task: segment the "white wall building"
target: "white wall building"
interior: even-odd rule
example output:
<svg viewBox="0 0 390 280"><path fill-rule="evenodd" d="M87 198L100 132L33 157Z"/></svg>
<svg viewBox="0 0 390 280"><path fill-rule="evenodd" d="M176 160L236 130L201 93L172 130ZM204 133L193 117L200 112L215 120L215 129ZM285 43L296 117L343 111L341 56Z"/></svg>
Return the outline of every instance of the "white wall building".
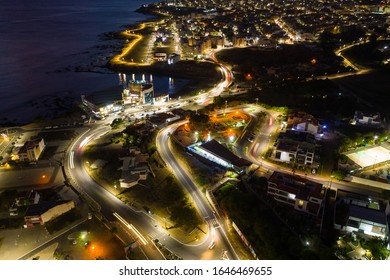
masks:
<svg viewBox="0 0 390 280"><path fill-rule="evenodd" d="M372 237L379 237L383 239L386 239L388 235L388 227L387 216L390 211L388 202L385 207L381 201L372 199L366 196L355 193L339 190L337 192L334 228L351 233L363 234L363 236Z"/></svg>
<svg viewBox="0 0 390 280"><path fill-rule="evenodd" d="M25 142L25 143L20 149L18 153L19 159L19 160L24 161L31 161L29 162L37 161L39 158L46 145L43 138L39 138L34 140Z"/></svg>

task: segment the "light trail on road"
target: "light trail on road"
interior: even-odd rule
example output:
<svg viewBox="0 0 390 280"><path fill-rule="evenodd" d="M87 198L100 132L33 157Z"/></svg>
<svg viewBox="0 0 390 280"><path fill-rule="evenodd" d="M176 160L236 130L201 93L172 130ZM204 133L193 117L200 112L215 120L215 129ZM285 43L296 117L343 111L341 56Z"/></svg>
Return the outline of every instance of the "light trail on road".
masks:
<svg viewBox="0 0 390 280"><path fill-rule="evenodd" d="M149 243L142 235L133 225L128 223L125 219L118 214L119 213L114 212L113 215L122 223L128 228L136 235L143 245L147 245Z"/></svg>

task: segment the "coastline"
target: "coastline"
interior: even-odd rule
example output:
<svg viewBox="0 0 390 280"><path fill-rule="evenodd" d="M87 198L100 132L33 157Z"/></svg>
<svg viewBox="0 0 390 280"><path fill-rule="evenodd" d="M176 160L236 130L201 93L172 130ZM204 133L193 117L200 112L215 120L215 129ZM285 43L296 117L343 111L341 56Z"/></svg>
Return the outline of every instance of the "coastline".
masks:
<svg viewBox="0 0 390 280"><path fill-rule="evenodd" d="M121 31L106 32L99 35L101 40L106 43L96 45L92 48L99 50L95 53L89 50L85 52L90 54L90 60L84 64L73 66L69 65L63 68L46 72L47 75L55 75L68 72L81 73L85 73L85 75L102 75L122 73L133 74L150 74L164 76L169 76L173 78L190 80L190 84L172 96L195 95L199 90L210 87L219 82L222 77L219 71L217 71L214 63L204 61L184 60L180 61L173 65L169 65L165 62L155 62L150 65L123 65L111 63L112 59L122 54L129 44L139 45L140 46L147 41L152 32L154 27L167 17L159 13L154 12L141 7L134 12L136 12L155 17L147 19L134 23L122 25ZM77 108L79 101L72 90L62 91L42 96L38 99L28 101L18 106L17 110L24 110L24 115L13 114L14 109L10 110L0 121L0 127L5 127L20 126L37 123L41 124L53 122ZM127 29L133 28L136 34L126 33L125 27ZM134 42L138 37L138 31L144 37ZM67 102L61 102L57 101L65 98ZM110 52L114 53L111 57L107 57ZM101 59L105 57L108 58L105 62ZM127 58L132 54L127 54ZM31 110L26 110L26 108L31 108ZM109 41L114 39L116 42ZM95 90L88 93L93 93Z"/></svg>
<svg viewBox="0 0 390 280"><path fill-rule="evenodd" d="M126 40L131 40L123 46L121 53L114 56L107 64L108 69L116 73L133 73L140 74L145 72L158 75L171 76L174 78L181 78L185 79L209 81L211 83L217 83L222 77L215 64L207 61L181 60L173 64L169 65L165 62L160 62L146 63L145 54L141 57L142 48L146 44L150 42L152 34L159 24L163 23L167 16L144 7L140 7L136 12L156 17L156 19L142 22L135 26L133 25L126 26L134 28L123 31L118 31L117 35Z"/></svg>

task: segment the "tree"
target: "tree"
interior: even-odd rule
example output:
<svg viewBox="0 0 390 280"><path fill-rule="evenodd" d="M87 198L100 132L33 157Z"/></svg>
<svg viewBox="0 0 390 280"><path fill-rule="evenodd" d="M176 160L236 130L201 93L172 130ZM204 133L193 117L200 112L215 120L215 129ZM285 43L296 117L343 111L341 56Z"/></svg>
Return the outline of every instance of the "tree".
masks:
<svg viewBox="0 0 390 280"><path fill-rule="evenodd" d="M374 237L362 243L362 247L369 250L371 253L374 259L381 260L386 260L389 255L389 251L387 251L386 246L386 242L385 242L381 239L378 237Z"/></svg>
<svg viewBox="0 0 390 280"><path fill-rule="evenodd" d="M18 164L17 163L15 160L11 160L9 161L8 162L9 166L14 167Z"/></svg>
<svg viewBox="0 0 390 280"><path fill-rule="evenodd" d="M333 170L332 175L335 179L340 180L338 181L344 180L347 175L346 173L340 170L336 170L338 171L334 171Z"/></svg>
<svg viewBox="0 0 390 280"><path fill-rule="evenodd" d="M156 151L157 151L157 148L155 144L152 144L148 146L147 149L148 154L151 155Z"/></svg>
<svg viewBox="0 0 390 280"><path fill-rule="evenodd" d="M111 129L116 129L120 127L122 124L123 126L124 120L120 119L122 118L116 118L118 119L114 119L110 126L113 128Z"/></svg>
<svg viewBox="0 0 390 280"><path fill-rule="evenodd" d="M390 198L390 190L383 189L381 195L382 198L386 200L389 200Z"/></svg>
<svg viewBox="0 0 390 280"><path fill-rule="evenodd" d="M191 114L190 117L190 121L196 124L207 124L209 121L209 116L205 114Z"/></svg>
<svg viewBox="0 0 390 280"><path fill-rule="evenodd" d="M223 98L219 96L215 96L213 99L213 103L216 107L221 108L221 107L223 104L224 103L224 99Z"/></svg>
<svg viewBox="0 0 390 280"><path fill-rule="evenodd" d="M193 228L199 225L200 224L200 220L195 209L190 205L188 203L184 202L185 203L186 203L184 206L179 206L174 208L171 215L171 220L175 222L176 222L177 225L180 225L185 227L189 229Z"/></svg>

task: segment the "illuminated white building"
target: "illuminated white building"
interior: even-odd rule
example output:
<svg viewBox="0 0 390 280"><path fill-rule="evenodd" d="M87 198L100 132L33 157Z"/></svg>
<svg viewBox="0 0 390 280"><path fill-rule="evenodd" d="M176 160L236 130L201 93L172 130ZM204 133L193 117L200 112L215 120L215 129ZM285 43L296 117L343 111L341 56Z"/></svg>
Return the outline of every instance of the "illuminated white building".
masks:
<svg viewBox="0 0 390 280"><path fill-rule="evenodd" d="M201 143L197 143L188 147L189 151L190 151L202 157L210 162L213 162L219 165L229 169L233 169L237 171L241 171L247 168L251 163L244 159L237 156L233 153L226 147L215 140L210 140L202 144Z"/></svg>
<svg viewBox="0 0 390 280"><path fill-rule="evenodd" d="M28 207L24 217L25 223L27 228L34 227L35 224L39 224L42 225L51 220L75 208L75 204L73 200L62 200L60 201L49 201L31 205Z"/></svg>
<svg viewBox="0 0 390 280"><path fill-rule="evenodd" d="M30 141L25 142L24 144L18 152L19 160L24 161L28 161L33 162L38 160L41 154L45 147L46 146L43 138L39 138L41 139L37 139Z"/></svg>
<svg viewBox="0 0 390 280"><path fill-rule="evenodd" d="M126 104L133 104L131 105L144 104L153 103L154 99L154 87L152 82L134 80L129 82L127 88L124 89L122 93L122 99L125 105Z"/></svg>
<svg viewBox="0 0 390 280"><path fill-rule="evenodd" d="M386 239L388 235L388 229L387 216L389 213L390 208L388 202L385 207L383 202L360 194L342 190L338 190L337 194L335 212L335 217L334 228L347 232L360 234L367 237L379 237L383 239Z"/></svg>

